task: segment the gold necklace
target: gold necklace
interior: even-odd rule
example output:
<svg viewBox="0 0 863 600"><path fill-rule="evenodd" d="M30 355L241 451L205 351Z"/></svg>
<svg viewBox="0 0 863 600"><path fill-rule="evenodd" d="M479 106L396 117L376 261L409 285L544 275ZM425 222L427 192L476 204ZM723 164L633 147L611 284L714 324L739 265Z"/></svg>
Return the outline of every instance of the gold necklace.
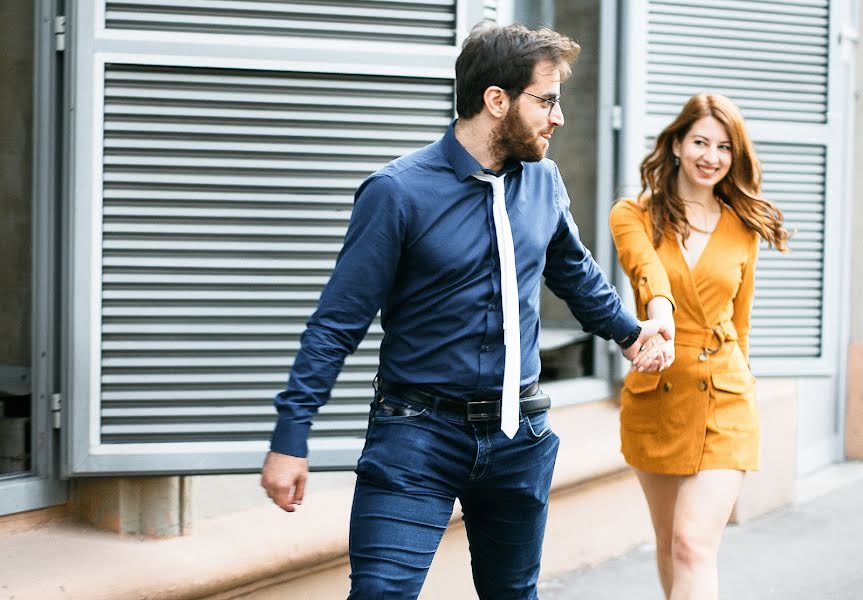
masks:
<svg viewBox="0 0 863 600"><path fill-rule="evenodd" d="M690 229L697 232L708 235L713 233L715 231L716 227L714 225L714 228L710 230L706 230L699 228L695 226L690 223L688 223Z"/></svg>

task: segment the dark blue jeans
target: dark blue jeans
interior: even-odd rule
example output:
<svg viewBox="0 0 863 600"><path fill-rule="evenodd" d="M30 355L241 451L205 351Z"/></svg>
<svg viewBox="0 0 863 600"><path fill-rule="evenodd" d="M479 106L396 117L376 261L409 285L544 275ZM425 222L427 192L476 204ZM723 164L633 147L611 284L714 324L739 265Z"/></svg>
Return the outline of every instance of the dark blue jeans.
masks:
<svg viewBox="0 0 863 600"><path fill-rule="evenodd" d="M480 600L535 600L551 478L560 440L550 431L547 411L522 417L516 438L510 440L499 430L499 421L472 423L454 414L410 405L388 393L383 404L373 401L365 447L358 463L349 539L352 585L349 600L416 599L452 512L455 497L460 499L470 550L474 583Z"/></svg>

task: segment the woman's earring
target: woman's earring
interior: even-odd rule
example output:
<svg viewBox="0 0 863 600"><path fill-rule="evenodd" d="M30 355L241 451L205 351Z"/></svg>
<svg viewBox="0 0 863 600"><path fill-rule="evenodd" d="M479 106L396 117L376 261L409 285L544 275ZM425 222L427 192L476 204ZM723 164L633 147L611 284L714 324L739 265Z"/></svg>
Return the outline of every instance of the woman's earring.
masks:
<svg viewBox="0 0 863 600"><path fill-rule="evenodd" d="M673 160L675 166L678 168L680 163L679 158L677 155L674 155Z"/></svg>

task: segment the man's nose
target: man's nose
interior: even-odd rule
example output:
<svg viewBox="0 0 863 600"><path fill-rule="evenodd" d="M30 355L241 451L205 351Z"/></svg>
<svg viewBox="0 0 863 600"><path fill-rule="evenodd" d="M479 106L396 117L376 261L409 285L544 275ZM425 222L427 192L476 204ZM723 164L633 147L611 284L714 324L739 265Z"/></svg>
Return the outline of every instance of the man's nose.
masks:
<svg viewBox="0 0 863 600"><path fill-rule="evenodd" d="M552 108L551 112L549 114L549 122L553 125L557 127L563 126L565 121L560 102L557 102Z"/></svg>

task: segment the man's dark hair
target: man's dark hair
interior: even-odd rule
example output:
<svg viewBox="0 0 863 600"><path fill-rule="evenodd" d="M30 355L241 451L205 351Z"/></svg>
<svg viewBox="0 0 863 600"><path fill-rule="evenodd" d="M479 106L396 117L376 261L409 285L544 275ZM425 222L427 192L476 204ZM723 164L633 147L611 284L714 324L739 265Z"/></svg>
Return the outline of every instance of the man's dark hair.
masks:
<svg viewBox="0 0 863 600"><path fill-rule="evenodd" d="M535 67L539 62L547 61L560 66L562 79L566 79L570 74L570 64L576 60L581 49L577 42L561 34L547 28L532 30L520 24L515 24L502 27L486 22L476 26L465 40L455 66L456 78L456 106L459 117L469 118L479 113L484 105L483 94L488 87L497 86L506 91L510 98L516 98L531 82Z"/></svg>

